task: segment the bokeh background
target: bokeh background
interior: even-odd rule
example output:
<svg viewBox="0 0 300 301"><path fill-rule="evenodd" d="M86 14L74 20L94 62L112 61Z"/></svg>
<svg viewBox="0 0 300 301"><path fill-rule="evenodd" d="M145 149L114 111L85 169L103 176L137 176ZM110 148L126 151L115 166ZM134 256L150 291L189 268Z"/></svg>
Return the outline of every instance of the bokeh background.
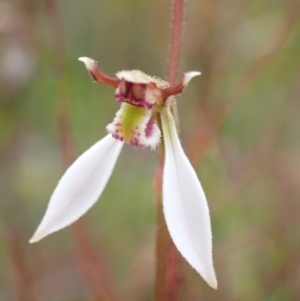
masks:
<svg viewBox="0 0 300 301"><path fill-rule="evenodd" d="M86 55L97 60L102 70L111 75L122 69L136 69L165 78L168 51L171 1L120 0L116 1L76 0L0 0L0 257L0 301L58 301L101 300L95 297L103 291L112 291L115 297L106 296L103 300L152 300L154 283L155 213L152 178L157 164L157 152L125 146L101 199L83 218L76 231L70 227L48 237L37 244L29 245L28 241L43 216L51 193L66 168L66 162L70 162L104 135L106 125L111 122L119 105L114 99L114 91L109 87L93 83L78 57ZM187 0L181 71L200 70L202 75L192 81L187 90L178 100L182 143L198 174L205 189L211 210L214 239L214 260L219 283L218 291L213 291L185 261L179 300L204 301L300 301L300 295L300 86L300 0Z"/></svg>

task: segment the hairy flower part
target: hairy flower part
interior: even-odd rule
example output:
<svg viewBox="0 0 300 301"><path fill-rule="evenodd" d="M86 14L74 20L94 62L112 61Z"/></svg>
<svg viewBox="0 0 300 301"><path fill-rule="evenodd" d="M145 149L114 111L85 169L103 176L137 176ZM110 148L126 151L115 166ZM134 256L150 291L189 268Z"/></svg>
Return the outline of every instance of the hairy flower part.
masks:
<svg viewBox="0 0 300 301"><path fill-rule="evenodd" d="M108 135L95 144L78 158L67 170L54 191L45 214L30 242L36 242L44 237L69 225L82 216L99 198L111 174L124 142L137 146L154 148L159 143L162 135L165 149L165 163L163 177L163 204L167 227L174 244L182 255L208 283L212 288L217 288L217 282L213 266L212 253L212 239L210 219L208 207L203 190L195 172L183 151L178 137L174 118L172 114L172 104L175 100L173 96L182 92L191 79L201 73L192 71L186 73L178 84L170 87L168 83L157 78L149 76L138 70L117 72L117 79L106 75L98 68L94 60L84 57L81 58L95 81L107 84L116 88L116 99L121 102L121 106L112 123L107 126ZM159 127L153 115L160 115L162 129Z"/></svg>
<svg viewBox="0 0 300 301"><path fill-rule="evenodd" d="M124 141L134 146L146 147L149 146L153 149L159 144L160 140L161 132L155 120L152 116L151 110L145 109L141 107L134 106L127 103L122 103L120 110L117 113L112 123L107 126L108 132L112 134L113 137L121 141Z"/></svg>
<svg viewBox="0 0 300 301"><path fill-rule="evenodd" d="M182 148L178 137L175 122L170 109L167 108L162 111L161 116L165 147L165 161L163 177L163 201L164 213L168 230L175 245L181 254L200 275L206 280L209 285L215 289L217 288L217 282L213 266L212 251L212 237L209 210L204 192L195 172L191 165Z"/></svg>
<svg viewBox="0 0 300 301"><path fill-rule="evenodd" d="M145 108L146 109L151 109L155 104L159 105L163 104L161 89L169 86L168 83L157 78L148 75L139 70L134 70L130 71L120 71L115 75L120 79L120 83L115 93L116 100L122 102L126 102L132 105Z"/></svg>
<svg viewBox="0 0 300 301"><path fill-rule="evenodd" d="M117 139L124 141L134 146L144 147L149 146L153 149L159 144L160 140L161 132L153 116L153 106L162 106L163 102L161 90L168 87L168 83L158 78L152 77L139 70L134 70L130 71L121 71L116 74L117 77L120 81L115 93L116 100L122 102L121 108L117 113L112 123L107 126L107 130Z"/></svg>

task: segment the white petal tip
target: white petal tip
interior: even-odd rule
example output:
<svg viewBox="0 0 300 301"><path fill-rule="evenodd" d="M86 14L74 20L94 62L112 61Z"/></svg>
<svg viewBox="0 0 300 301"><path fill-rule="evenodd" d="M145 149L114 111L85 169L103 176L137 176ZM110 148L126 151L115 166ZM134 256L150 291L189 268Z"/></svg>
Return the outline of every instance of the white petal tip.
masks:
<svg viewBox="0 0 300 301"><path fill-rule="evenodd" d="M91 208L95 204L105 187L115 165L123 144L109 135L108 135L95 144L80 156L69 168L62 177L52 195L44 217L30 241L30 243L34 243L51 234L71 224L77 220Z"/></svg>
<svg viewBox="0 0 300 301"><path fill-rule="evenodd" d="M38 242L46 236L49 234L44 231L42 233L40 229L37 229L37 230L30 239L29 242L30 244Z"/></svg>
<svg viewBox="0 0 300 301"><path fill-rule="evenodd" d="M188 72L184 74L183 83L184 86L187 86L191 79L197 76L201 75L201 72L195 71L190 71L192 72Z"/></svg>
<svg viewBox="0 0 300 301"><path fill-rule="evenodd" d="M171 237L176 247L182 255L189 263L212 288L217 289L217 281L213 265L212 254L212 237L209 211L205 195L202 187L194 170L182 148L177 134L175 122L170 110L166 109L162 111L162 127L164 136L165 148L165 161L163 179L163 198L164 212L167 226ZM197 72L192 72L186 75L188 79L200 74Z"/></svg>
<svg viewBox="0 0 300 301"><path fill-rule="evenodd" d="M218 286L218 284L216 278L212 278L214 279L211 279L208 281L207 282L209 286L216 290L217 290Z"/></svg>
<svg viewBox="0 0 300 301"><path fill-rule="evenodd" d="M77 59L82 62L83 62L88 70L92 70L95 64L95 61L94 60L87 57L81 57Z"/></svg>
<svg viewBox="0 0 300 301"><path fill-rule="evenodd" d="M31 244L38 242L40 239L39 239L34 236L29 240L30 245Z"/></svg>
<svg viewBox="0 0 300 301"><path fill-rule="evenodd" d="M207 265L202 271L198 270L199 273L207 283L210 287L216 290L218 288L218 284L216 276L213 265Z"/></svg>

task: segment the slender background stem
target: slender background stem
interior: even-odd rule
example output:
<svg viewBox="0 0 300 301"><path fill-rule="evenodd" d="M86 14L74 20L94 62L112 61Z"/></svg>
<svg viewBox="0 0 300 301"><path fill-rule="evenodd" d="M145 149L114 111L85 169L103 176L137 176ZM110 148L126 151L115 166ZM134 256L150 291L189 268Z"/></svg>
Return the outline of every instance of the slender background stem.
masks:
<svg viewBox="0 0 300 301"><path fill-rule="evenodd" d="M68 85L67 66L65 58L64 40L59 15L56 6L55 0L45 0L46 12L51 28L53 51L55 62L54 66L56 73L58 97L58 112L57 110L59 130L61 151L63 160L63 164L67 167L71 164L75 157L74 143L72 138L70 116L70 103ZM72 226L74 234L74 238L76 246L76 257L79 269L83 280L93 300L98 301L114 301L107 275L104 265L96 254L88 238L82 218Z"/></svg>

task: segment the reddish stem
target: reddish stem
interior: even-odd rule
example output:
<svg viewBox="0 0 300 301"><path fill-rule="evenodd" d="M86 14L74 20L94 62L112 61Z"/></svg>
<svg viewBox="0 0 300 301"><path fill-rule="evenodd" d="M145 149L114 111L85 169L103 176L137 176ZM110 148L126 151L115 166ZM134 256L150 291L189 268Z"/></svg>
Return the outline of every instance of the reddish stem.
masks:
<svg viewBox="0 0 300 301"><path fill-rule="evenodd" d="M33 290L33 279L30 267L30 264L26 255L26 249L21 239L20 233L18 231L15 227L11 225L7 225L6 238L6 244L8 248L11 261L13 265L13 278L15 282L14 291L16 295L16 300L21 301L33 301L37 300Z"/></svg>
<svg viewBox="0 0 300 301"><path fill-rule="evenodd" d="M163 162L163 156L161 156L159 166L156 171L154 177L154 188L156 201L157 215L157 221L156 244L156 268L155 291L155 301L162 301L166 300L166 292L167 280L166 276L168 268L168 252L171 242L168 231L166 226L163 212L162 193Z"/></svg>
<svg viewBox="0 0 300 301"><path fill-rule="evenodd" d="M154 176L154 187L157 206L157 227L156 250L156 271L155 294L155 301L164 301L168 300L173 301L177 300L179 289L179 280L178 282L180 271L179 265L180 258L177 250L171 240L166 225L163 213L162 194L163 175L164 155L164 147L162 144L159 159L159 165ZM168 91L175 94L180 92L179 85L175 86L179 66L181 49L183 27L184 7L184 0L172 0L172 23L167 74L167 78L172 88L177 87L174 91Z"/></svg>
<svg viewBox="0 0 300 301"><path fill-rule="evenodd" d="M93 61L92 65L88 70L93 78L96 82L105 84L116 88L119 86L120 80L116 79L118 78L111 77L102 72L95 61ZM84 62L84 61L82 58L78 59Z"/></svg>
<svg viewBox="0 0 300 301"><path fill-rule="evenodd" d="M178 72L180 60L183 29L184 12L184 8L185 0L172 0L172 20L171 35L168 61L167 76L168 81L172 87L175 83Z"/></svg>
<svg viewBox="0 0 300 301"><path fill-rule="evenodd" d="M174 89L171 93L177 94L182 92L183 84L183 80L175 86L175 84L179 68L181 51L181 46L183 38L183 31L185 6L185 0L173 0L171 40L168 67L168 81ZM167 291L166 299L170 301L177 301L180 287L181 269L181 256L174 245L172 241L170 242L168 253L167 274L166 293Z"/></svg>
<svg viewBox="0 0 300 301"><path fill-rule="evenodd" d="M114 301L115 299L112 293L112 289L110 283L110 279L109 274L103 259L102 261L99 253L96 255L89 240L85 230L82 218L79 221L74 224L73 229L76 244L77 252L76 256L78 265L82 274L82 276L86 284L89 289L90 293L94 300L101 301Z"/></svg>
<svg viewBox="0 0 300 301"><path fill-rule="evenodd" d="M174 84L167 88L162 89L161 91L162 97L164 101L165 102L168 98L168 97L177 95L182 93L186 85L185 80L185 75L183 75L182 79L176 84Z"/></svg>

